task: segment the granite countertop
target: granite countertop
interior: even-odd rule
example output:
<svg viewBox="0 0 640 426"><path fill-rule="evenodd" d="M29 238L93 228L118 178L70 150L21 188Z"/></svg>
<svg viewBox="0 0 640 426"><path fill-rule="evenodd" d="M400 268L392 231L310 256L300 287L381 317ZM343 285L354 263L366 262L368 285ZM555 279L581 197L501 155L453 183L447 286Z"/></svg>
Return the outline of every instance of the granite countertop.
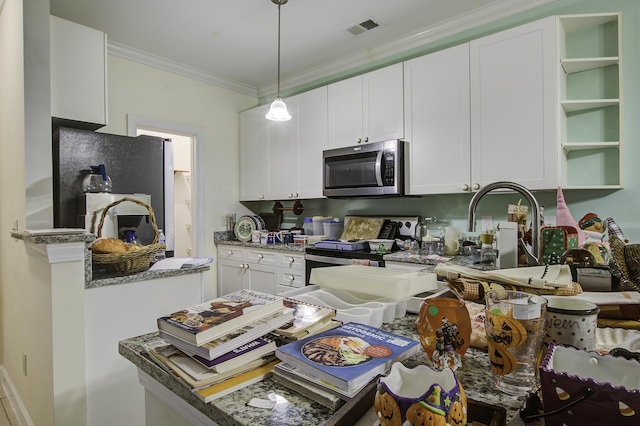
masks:
<svg viewBox="0 0 640 426"><path fill-rule="evenodd" d="M101 271L93 271L91 279L85 282L85 289L95 288L141 281L179 276L196 273L206 272L210 270L210 265L203 265L198 267L172 270L145 271L135 274L117 273Z"/></svg>
<svg viewBox="0 0 640 426"><path fill-rule="evenodd" d="M265 245L257 243L243 242L233 239L233 232L221 231L220 232L216 231L214 234L214 243L217 245L226 245L239 246L249 248L284 251L300 252L304 253L306 248L305 247L292 244L275 244Z"/></svg>
<svg viewBox="0 0 640 426"><path fill-rule="evenodd" d="M221 425L232 425L309 426L327 423L335 423L340 412L335 413L297 393L290 390L269 378L206 404L192 394L188 388L152 361L141 344L146 341L156 339L157 332L119 341L119 353L143 371L208 417ZM508 419L512 418L523 403L523 399L505 394L495 388L492 381L488 356L484 351L470 347L463 359L463 367L457 372L469 398L489 404L506 408ZM388 324L384 324L382 328L399 334L418 339L415 323L417 316L411 313ZM273 392L286 399L288 403L278 403L274 409L270 410L251 407L246 405L253 397L265 399ZM428 362L425 353L421 352L402 363L411 368Z"/></svg>

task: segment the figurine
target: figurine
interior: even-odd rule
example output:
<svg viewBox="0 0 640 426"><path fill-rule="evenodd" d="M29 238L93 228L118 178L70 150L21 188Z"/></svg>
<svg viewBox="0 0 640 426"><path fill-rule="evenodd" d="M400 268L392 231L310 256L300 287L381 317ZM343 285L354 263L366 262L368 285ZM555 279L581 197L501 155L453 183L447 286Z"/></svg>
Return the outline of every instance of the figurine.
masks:
<svg viewBox="0 0 640 426"><path fill-rule="evenodd" d="M447 368L454 370L462 366L461 356L455 351L464 345L464 339L459 332L457 324L450 324L447 318L442 316L442 326L436 332L436 345L432 357L435 367L440 370Z"/></svg>

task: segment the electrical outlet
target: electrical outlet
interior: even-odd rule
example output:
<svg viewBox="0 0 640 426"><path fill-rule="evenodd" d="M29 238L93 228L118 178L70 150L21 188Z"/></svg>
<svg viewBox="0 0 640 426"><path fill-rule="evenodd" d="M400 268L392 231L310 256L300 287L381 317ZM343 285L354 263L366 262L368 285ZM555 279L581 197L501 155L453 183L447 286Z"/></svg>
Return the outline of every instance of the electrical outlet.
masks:
<svg viewBox="0 0 640 426"><path fill-rule="evenodd" d="M27 354L25 353L22 354L23 373L26 378L27 375Z"/></svg>
<svg viewBox="0 0 640 426"><path fill-rule="evenodd" d="M492 218L492 216L482 216L481 219L481 228L482 232L484 232L488 230L493 229Z"/></svg>

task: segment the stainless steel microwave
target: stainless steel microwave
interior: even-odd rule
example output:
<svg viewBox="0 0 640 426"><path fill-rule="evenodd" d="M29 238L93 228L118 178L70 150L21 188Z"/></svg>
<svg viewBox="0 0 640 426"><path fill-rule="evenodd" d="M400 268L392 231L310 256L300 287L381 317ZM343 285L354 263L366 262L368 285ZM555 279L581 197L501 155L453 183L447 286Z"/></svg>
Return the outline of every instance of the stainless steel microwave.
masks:
<svg viewBox="0 0 640 426"><path fill-rule="evenodd" d="M405 142L401 140L389 140L360 145L328 150L323 151L323 195L329 197L387 196L392 195L399 196L404 194Z"/></svg>

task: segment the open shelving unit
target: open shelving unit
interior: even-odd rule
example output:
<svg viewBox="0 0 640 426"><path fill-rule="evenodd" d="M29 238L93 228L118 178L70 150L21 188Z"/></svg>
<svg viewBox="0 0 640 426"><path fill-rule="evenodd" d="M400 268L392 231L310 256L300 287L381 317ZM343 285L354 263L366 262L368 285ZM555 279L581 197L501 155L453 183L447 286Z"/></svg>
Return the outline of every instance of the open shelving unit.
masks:
<svg viewBox="0 0 640 426"><path fill-rule="evenodd" d="M623 188L622 151L622 76L621 13L599 13L595 14L565 15L557 17L558 43L558 68L560 152L559 171L560 183L563 188L614 189Z"/></svg>

